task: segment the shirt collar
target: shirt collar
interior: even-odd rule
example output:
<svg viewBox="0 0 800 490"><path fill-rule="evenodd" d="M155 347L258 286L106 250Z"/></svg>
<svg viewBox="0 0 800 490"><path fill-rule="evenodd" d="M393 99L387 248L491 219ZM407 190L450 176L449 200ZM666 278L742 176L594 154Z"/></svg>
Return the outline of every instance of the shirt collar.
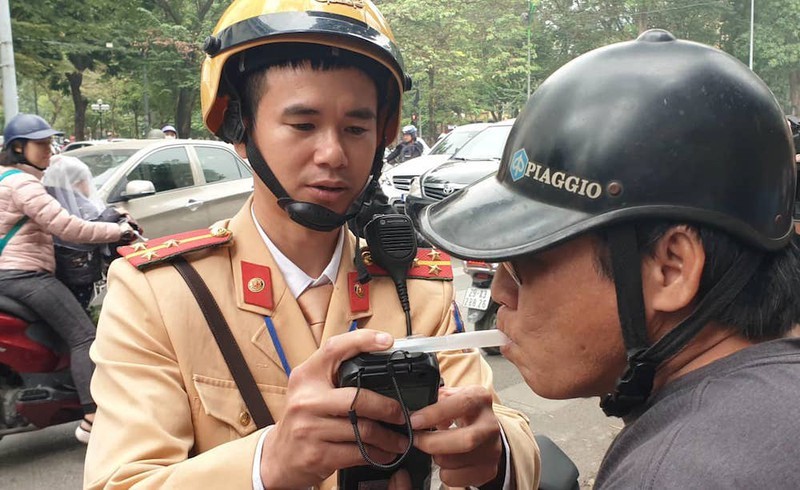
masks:
<svg viewBox="0 0 800 490"><path fill-rule="evenodd" d="M282 253L270 239L261 226L255 215L253 207L251 205L251 212L256 228L273 257L286 282L288 288L295 298L299 297L306 289L330 283L335 284L342 255L345 233L340 229L337 245L330 261L320 276L315 279L311 277L307 274Z"/></svg>

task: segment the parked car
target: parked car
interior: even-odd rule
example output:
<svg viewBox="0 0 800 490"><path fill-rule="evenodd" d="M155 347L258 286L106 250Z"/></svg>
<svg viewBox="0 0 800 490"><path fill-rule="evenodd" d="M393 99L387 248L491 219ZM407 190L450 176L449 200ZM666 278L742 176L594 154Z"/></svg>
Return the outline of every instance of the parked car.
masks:
<svg viewBox="0 0 800 490"><path fill-rule="evenodd" d="M93 140L77 141L71 142L67 144L62 148L60 152L64 152L71 151L86 147L116 142L130 141L130 139L120 138L114 138L110 140Z"/></svg>
<svg viewBox="0 0 800 490"><path fill-rule="evenodd" d="M389 204L399 211L403 212L405 196L408 191L412 179L445 162L451 157L472 138L490 125L489 123L476 123L459 126L443 137L432 147L429 153L394 166L385 169L380 178L381 188L389 199Z"/></svg>
<svg viewBox="0 0 800 490"><path fill-rule="evenodd" d="M248 164L237 155L232 146L220 142L197 140L130 140L125 142L100 144L68 152L67 154L79 158L91 168L100 197L106 202L128 212L139 222L147 236L154 237L177 233L208 226L214 222L234 215L253 190L253 176Z"/></svg>
<svg viewBox="0 0 800 490"><path fill-rule="evenodd" d="M511 130L514 120L507 120L492 124L481 131L471 139L447 161L415 178L410 182L408 193L405 199L405 211L415 221L420 211L426 206L449 196L457 192L471 183L496 172L507 140Z"/></svg>

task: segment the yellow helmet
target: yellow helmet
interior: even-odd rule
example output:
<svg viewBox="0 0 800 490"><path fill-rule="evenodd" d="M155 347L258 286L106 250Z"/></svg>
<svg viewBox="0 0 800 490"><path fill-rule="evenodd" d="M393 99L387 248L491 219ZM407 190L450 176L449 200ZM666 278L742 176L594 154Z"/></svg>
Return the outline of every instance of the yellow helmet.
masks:
<svg viewBox="0 0 800 490"><path fill-rule="evenodd" d="M399 126L401 93L411 87L410 79L406 76L402 57L390 29L382 15L370 0L235 0L224 13L211 35L205 41L204 50L207 55L202 65L201 86L201 101L204 123L211 132L225 139L224 123L230 100L240 98L232 84L224 81L226 63L245 51L269 45L280 45L301 43L342 49L370 59L387 69L392 76L386 91L389 102L382 115L384 142L393 141Z"/></svg>

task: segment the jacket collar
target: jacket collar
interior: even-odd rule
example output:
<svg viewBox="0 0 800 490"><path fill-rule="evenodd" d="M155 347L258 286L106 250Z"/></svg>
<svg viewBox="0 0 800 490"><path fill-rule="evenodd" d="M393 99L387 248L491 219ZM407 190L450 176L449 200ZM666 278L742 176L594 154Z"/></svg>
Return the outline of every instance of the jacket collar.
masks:
<svg viewBox="0 0 800 490"><path fill-rule="evenodd" d="M231 264L235 290L237 307L242 310L270 318L289 365L295 367L307 359L318 348L298 304L288 287L275 261L255 226L250 210L252 205L252 196L230 221L228 226L233 235L231 249ZM346 234L337 276L323 331L322 342L334 335L347 332L354 320L372 316L371 304L365 312L351 312L350 301L351 290L348 279L351 273L356 271L353 261L355 245L355 237L345 229ZM272 307L245 302L245 293L248 287L243 277L243 262L269 269L272 294ZM278 365L282 365L266 325L266 319L251 339L254 345Z"/></svg>

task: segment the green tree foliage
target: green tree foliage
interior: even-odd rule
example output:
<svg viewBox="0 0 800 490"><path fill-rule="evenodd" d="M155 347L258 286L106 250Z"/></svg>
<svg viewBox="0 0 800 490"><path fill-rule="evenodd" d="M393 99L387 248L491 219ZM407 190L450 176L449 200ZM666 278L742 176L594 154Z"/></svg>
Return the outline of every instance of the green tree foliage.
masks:
<svg viewBox="0 0 800 490"><path fill-rule="evenodd" d="M667 28L679 37L717 46L748 63L750 0L536 0L530 23L527 14L532 4L527 0L377 0L400 45L415 86L404 98L403 123L408 124L416 112L421 132L430 142L446 125L514 118L527 98L529 75L533 90L551 73L576 56L602 45L635 38L643 30L654 27ZM204 55L200 46L229 2L207 0L85 0L81 2L54 0L34 2L10 1L21 109L37 112L79 138L99 133L99 115L88 108L98 97L111 104L111 112L104 115L103 126L121 136L142 137L149 128L173 123L184 137L210 136L202 124L199 107L199 70ZM769 84L787 112L800 110L800 0L757 0L755 16L754 70Z"/></svg>

